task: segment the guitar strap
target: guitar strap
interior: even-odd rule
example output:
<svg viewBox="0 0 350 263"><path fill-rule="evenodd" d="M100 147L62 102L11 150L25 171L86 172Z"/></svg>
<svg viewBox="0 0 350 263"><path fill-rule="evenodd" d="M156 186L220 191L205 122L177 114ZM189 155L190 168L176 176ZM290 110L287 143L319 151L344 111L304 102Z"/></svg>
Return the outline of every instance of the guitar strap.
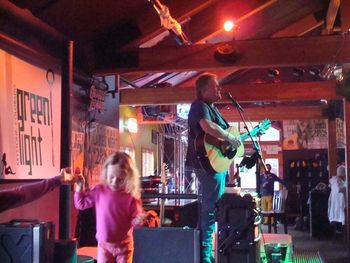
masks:
<svg viewBox="0 0 350 263"><path fill-rule="evenodd" d="M226 127L222 127L225 129L227 129L230 125L228 123L222 116L215 105L213 104L209 105L209 106L214 115L224 123Z"/></svg>

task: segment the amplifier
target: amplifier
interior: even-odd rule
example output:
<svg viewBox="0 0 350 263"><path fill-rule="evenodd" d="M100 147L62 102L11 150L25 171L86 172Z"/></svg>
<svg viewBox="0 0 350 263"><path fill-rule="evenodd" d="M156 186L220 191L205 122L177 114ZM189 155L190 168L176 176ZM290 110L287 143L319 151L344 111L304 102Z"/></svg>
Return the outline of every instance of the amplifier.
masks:
<svg viewBox="0 0 350 263"><path fill-rule="evenodd" d="M259 249L258 242L260 237L258 229L260 218L258 213L255 209L255 203L252 196L248 195L241 197L240 195L236 194L225 193L220 199L217 204L216 212L215 214L217 222L217 258L219 263L228 263L232 262L249 263L259 263Z"/></svg>
<svg viewBox="0 0 350 263"><path fill-rule="evenodd" d="M285 234L274 234L264 233L261 239L260 246L260 263L286 263L293 262L293 248L292 239L291 235Z"/></svg>
<svg viewBox="0 0 350 263"><path fill-rule="evenodd" d="M54 236L54 226L52 222L39 222L36 220L13 220L8 223L0 224L0 258L2 263L51 263L53 260Z"/></svg>
<svg viewBox="0 0 350 263"><path fill-rule="evenodd" d="M133 263L163 263L165 262L170 263L199 263L199 243L200 245L199 236L199 230L170 227L161 227L159 228L140 228L134 230L134 252Z"/></svg>

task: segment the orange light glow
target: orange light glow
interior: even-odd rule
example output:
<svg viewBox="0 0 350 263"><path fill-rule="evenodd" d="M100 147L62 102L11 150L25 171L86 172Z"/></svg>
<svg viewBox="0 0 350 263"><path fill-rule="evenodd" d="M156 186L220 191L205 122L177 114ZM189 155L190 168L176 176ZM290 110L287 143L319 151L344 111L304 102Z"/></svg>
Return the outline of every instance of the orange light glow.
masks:
<svg viewBox="0 0 350 263"><path fill-rule="evenodd" d="M235 26L233 22L230 20L226 20L224 24L224 30L227 32L231 31L234 27Z"/></svg>

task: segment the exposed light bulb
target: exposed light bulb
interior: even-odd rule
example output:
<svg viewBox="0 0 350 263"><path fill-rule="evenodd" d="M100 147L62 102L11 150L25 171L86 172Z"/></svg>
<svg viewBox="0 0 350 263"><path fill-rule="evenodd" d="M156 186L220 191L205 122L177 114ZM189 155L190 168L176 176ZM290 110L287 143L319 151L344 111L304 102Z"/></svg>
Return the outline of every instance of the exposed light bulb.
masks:
<svg viewBox="0 0 350 263"><path fill-rule="evenodd" d="M227 32L231 31L234 27L236 25L230 20L226 20L224 24L224 30Z"/></svg>

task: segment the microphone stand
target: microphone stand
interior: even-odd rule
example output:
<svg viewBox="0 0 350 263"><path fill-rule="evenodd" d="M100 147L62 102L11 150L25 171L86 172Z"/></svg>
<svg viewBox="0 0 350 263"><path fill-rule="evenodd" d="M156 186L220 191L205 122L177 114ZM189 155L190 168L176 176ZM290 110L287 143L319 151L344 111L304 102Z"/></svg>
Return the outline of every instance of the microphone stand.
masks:
<svg viewBox="0 0 350 263"><path fill-rule="evenodd" d="M244 112L243 109L239 103L234 100L233 99L230 93L228 92L226 95L226 96L230 101L231 99L232 105L234 105L236 107L241 119L244 124L244 127L253 145L253 149L256 151L258 158L256 158L256 190L258 197L262 197L260 195L260 164L263 163L262 157L260 153L260 149L258 145L254 140L248 127L244 116L243 113Z"/></svg>

